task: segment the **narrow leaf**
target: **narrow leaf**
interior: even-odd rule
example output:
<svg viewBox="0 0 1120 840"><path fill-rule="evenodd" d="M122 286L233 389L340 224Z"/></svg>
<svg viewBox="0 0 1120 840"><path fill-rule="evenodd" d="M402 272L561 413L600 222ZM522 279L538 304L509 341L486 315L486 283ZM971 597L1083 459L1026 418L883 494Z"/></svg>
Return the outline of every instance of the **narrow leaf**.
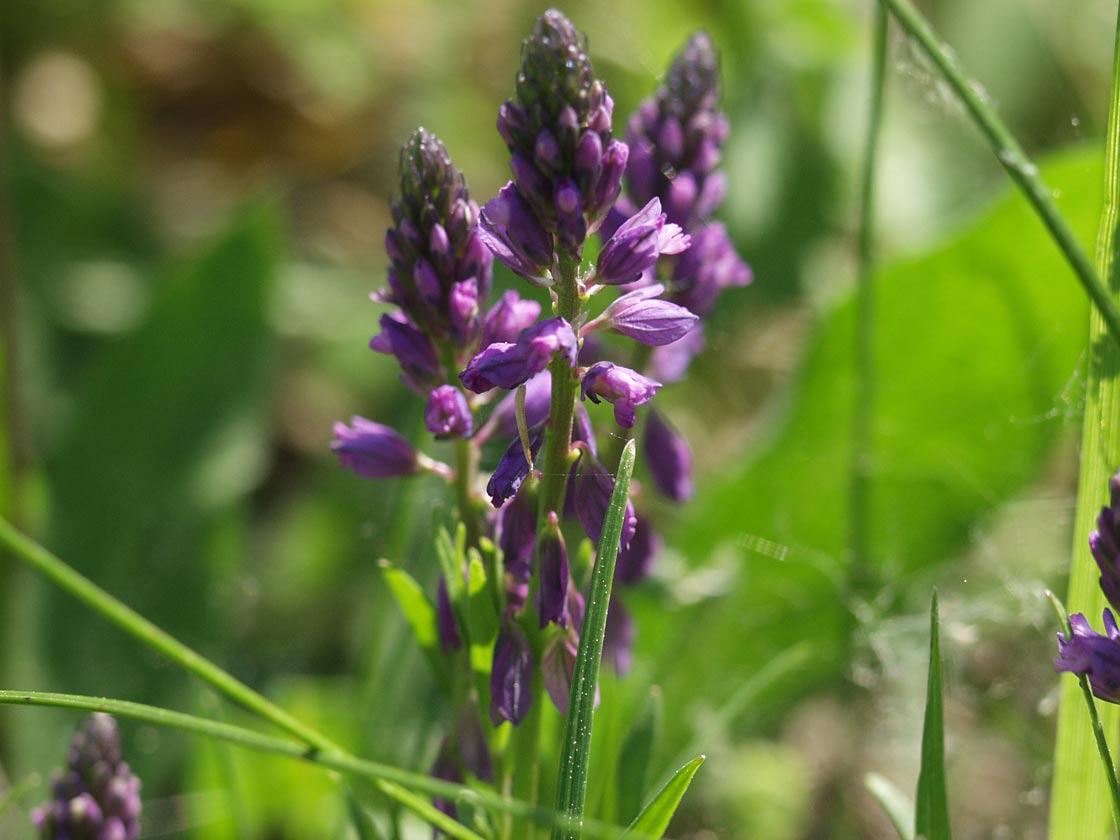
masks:
<svg viewBox="0 0 1120 840"><path fill-rule="evenodd" d="M635 458L635 442L631 439L625 446L619 463L618 472L602 528L599 550L594 567L573 677L558 778L555 810L558 815L570 818L572 827L556 827L552 833L553 840L577 840L583 818L592 735L595 699L612 583Z"/></svg>
<svg viewBox="0 0 1120 840"><path fill-rule="evenodd" d="M930 840L950 840L951 836L949 819L944 760L944 733L942 683L938 604L937 595L935 591L931 603L930 657L925 719L923 729L921 764L917 789L916 804L915 835Z"/></svg>
<svg viewBox="0 0 1120 840"><path fill-rule="evenodd" d="M625 738L619 755L618 768L617 814L623 819L628 819L639 812L644 799L646 785L649 780L651 758L661 727L662 708L661 693L658 687L653 686L637 717Z"/></svg>
<svg viewBox="0 0 1120 840"><path fill-rule="evenodd" d="M415 579L406 571L394 566L387 560L383 559L379 563L382 575L398 606L408 623L416 642L432 663L438 674L445 670L440 666L439 657L440 652L436 609Z"/></svg>
<svg viewBox="0 0 1120 840"><path fill-rule="evenodd" d="M477 550L471 549L469 561L466 599L467 625L470 642L470 655L472 671L488 675L491 669L493 644L497 635L499 621L487 583L487 578L482 559Z"/></svg>
<svg viewBox="0 0 1120 840"><path fill-rule="evenodd" d="M659 840L668 828L670 822L689 787L693 778L707 757L700 755L681 767L636 818L624 835L629 840Z"/></svg>
<svg viewBox="0 0 1120 840"><path fill-rule="evenodd" d="M864 779L865 786L875 799L888 817L899 836L900 840L914 840L913 828L915 821L914 805L902 791L886 778L876 773L868 773Z"/></svg>

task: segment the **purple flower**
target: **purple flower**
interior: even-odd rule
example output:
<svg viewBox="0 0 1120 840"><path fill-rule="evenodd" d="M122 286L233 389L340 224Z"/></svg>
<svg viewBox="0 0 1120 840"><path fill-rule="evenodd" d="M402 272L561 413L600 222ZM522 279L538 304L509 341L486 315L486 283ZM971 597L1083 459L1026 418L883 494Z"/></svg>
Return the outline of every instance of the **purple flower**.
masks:
<svg viewBox="0 0 1120 840"><path fill-rule="evenodd" d="M525 407L526 425L531 428L545 421L548 417L551 401L551 373L546 369L527 380L525 384ZM503 437L511 437L518 434L516 415L516 393L511 391L495 408L476 438L481 444L493 434Z"/></svg>
<svg viewBox="0 0 1120 840"><path fill-rule="evenodd" d="M451 738L445 737L441 743L437 757L428 774L433 778L455 784L461 784L465 781L462 768L462 763L455 754ZM440 811L453 819L457 819L457 810L453 801L449 801L441 797L436 797L433 801L434 806Z"/></svg>
<svg viewBox="0 0 1120 840"><path fill-rule="evenodd" d="M481 212L480 235L484 243L502 263L515 273L537 286L550 286L553 281L550 270L553 260L553 243L551 235L543 228L532 209L512 181L500 190L499 195L484 206Z"/></svg>
<svg viewBox="0 0 1120 840"><path fill-rule="evenodd" d="M378 352L395 356L400 364L406 378L416 386L421 386L438 378L440 374L440 366L435 348L428 336L421 331L404 315L398 312L383 314L380 320L381 332L370 340L370 348Z"/></svg>
<svg viewBox="0 0 1120 840"><path fill-rule="evenodd" d="M684 307L659 298L664 289L663 285L655 284L636 289L620 296L610 304L598 318L584 327L583 334L601 324L609 329L649 346L661 346L671 344L686 335L699 320L698 316Z"/></svg>
<svg viewBox="0 0 1120 840"><path fill-rule="evenodd" d="M1095 632L1082 614L1070 615L1071 635L1069 639L1062 633L1058 633L1059 657L1053 661L1056 670L1087 676L1093 693L1096 697L1107 702L1120 703L1120 631L1110 610L1106 609L1102 615L1107 635L1102 635Z"/></svg>
<svg viewBox="0 0 1120 840"><path fill-rule="evenodd" d="M661 254L678 254L689 247L689 239L676 224L666 224L659 199L654 197L637 213L621 225L603 247L598 259L595 277L598 284L619 285L633 282L654 265Z"/></svg>
<svg viewBox="0 0 1120 840"><path fill-rule="evenodd" d="M470 198L463 177L454 166L443 144L432 134L419 128L401 148L398 186L391 203L393 225L386 234L385 247L390 260L388 302L396 303L415 326L441 343L447 341L460 350L474 341L479 304L489 292L492 256L478 238L478 208Z"/></svg>
<svg viewBox="0 0 1120 840"><path fill-rule="evenodd" d="M119 733L115 719L106 714L96 713L87 718L83 726L73 737L65 773L58 775L52 784L52 800L32 812L32 820L42 840L78 840L85 837L94 840L134 840L140 833L140 781L122 759Z"/></svg>
<svg viewBox="0 0 1120 840"><path fill-rule="evenodd" d="M1097 521L1097 529L1089 534L1089 542L1091 550L1100 570L1100 586L1106 597L1114 609L1120 610L1120 521L1117 516L1120 512L1120 471L1109 480L1110 504L1102 508Z"/></svg>
<svg viewBox="0 0 1120 840"><path fill-rule="evenodd" d="M542 673L547 691L553 703L563 715L567 715L570 700L571 688L578 651L578 642L572 638L570 634L565 633L553 640L546 649L542 657Z"/></svg>
<svg viewBox="0 0 1120 840"><path fill-rule="evenodd" d="M582 396L598 404L601 398L613 403L616 422L624 428L630 428L634 425L636 407L650 401L660 388L661 384L630 369L608 362L598 362L587 370L582 379L581 392Z"/></svg>
<svg viewBox="0 0 1120 840"><path fill-rule="evenodd" d="M506 571L515 578L526 581L531 577L532 558L536 533L536 512L529 493L522 491L500 509L498 521L498 544L502 551Z"/></svg>
<svg viewBox="0 0 1120 840"><path fill-rule="evenodd" d="M597 545L600 540L603 523L616 480L596 457L585 451L579 459L574 488L575 493L574 504L577 516L587 536ZM620 542L621 546L629 545L634 535L637 523L634 509L631 501L627 499L626 508Z"/></svg>
<svg viewBox="0 0 1120 840"><path fill-rule="evenodd" d="M462 645L462 639L449 597L445 578L441 575L439 580L437 594L437 627L440 644L444 653L449 654L460 649Z"/></svg>
<svg viewBox="0 0 1120 840"><path fill-rule="evenodd" d="M602 653L603 659L619 676L625 676L629 671L632 660L632 649L636 633L633 620L620 602L612 596L609 606Z"/></svg>
<svg viewBox="0 0 1120 840"><path fill-rule="evenodd" d="M693 495L692 470L692 455L689 445L682 435L672 427L664 417L655 411L650 411L646 425L643 443L644 453L654 484L661 494L672 501L681 502L688 500Z"/></svg>
<svg viewBox="0 0 1120 840"><path fill-rule="evenodd" d="M334 425L335 440L331 445L331 450L338 455L342 466L352 470L359 476L366 478L388 478L414 474L421 469L417 453L406 439L393 429L358 416L353 416L350 427L340 422Z"/></svg>
<svg viewBox="0 0 1120 840"><path fill-rule="evenodd" d="M628 546L622 548L618 554L615 571L615 579L618 584L631 585L638 583L648 577L653 561L661 549L661 538L652 527L647 517L639 514L636 518L634 535Z"/></svg>
<svg viewBox="0 0 1120 840"><path fill-rule="evenodd" d="M570 325L563 318L552 318L538 323L522 331L515 343L494 343L473 358L459 376L465 387L477 393L484 393L494 388L513 389L524 383L531 377L545 369L555 355L563 353L572 367L576 363L577 339Z"/></svg>
<svg viewBox="0 0 1120 840"><path fill-rule="evenodd" d="M530 471L530 465L526 460L523 446L520 438L514 438L501 458L488 483L486 490L495 508L499 507L508 499L515 495ZM530 430L530 453L535 460L543 440L543 427Z"/></svg>
<svg viewBox="0 0 1120 840"><path fill-rule="evenodd" d="M520 298L516 291L511 290L504 293L500 299L492 306L485 318L479 346L484 347L497 342L514 342L522 331L536 321L540 313L540 304L535 301Z"/></svg>
<svg viewBox="0 0 1120 840"><path fill-rule="evenodd" d="M546 528L540 536L539 556L540 560L539 572L538 607L541 628L545 628L550 621L562 627L568 624L568 591L570 576L569 564L566 549L556 513L549 511Z"/></svg>
<svg viewBox="0 0 1120 840"><path fill-rule="evenodd" d="M507 720L518 726L528 712L532 700L531 687L533 660L526 637L518 625L510 620L503 620L495 646L491 674L491 697L490 716L495 727Z"/></svg>
<svg viewBox="0 0 1120 840"><path fill-rule="evenodd" d="M716 299L725 288L750 285L753 278L751 270L739 257L723 225L714 221L692 232L692 246L678 260L673 273L673 300L702 317L710 312Z"/></svg>
<svg viewBox="0 0 1120 840"><path fill-rule="evenodd" d="M466 399L462 392L454 386L445 384L438 387L431 392L425 412L425 422L428 429L438 438L468 438L473 430L473 422L471 412Z"/></svg>

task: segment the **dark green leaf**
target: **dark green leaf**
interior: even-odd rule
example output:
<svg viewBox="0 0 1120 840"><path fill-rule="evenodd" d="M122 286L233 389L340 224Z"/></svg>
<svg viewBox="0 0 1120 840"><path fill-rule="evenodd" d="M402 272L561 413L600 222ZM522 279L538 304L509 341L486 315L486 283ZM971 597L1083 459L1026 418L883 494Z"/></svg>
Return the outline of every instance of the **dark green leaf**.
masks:
<svg viewBox="0 0 1120 840"><path fill-rule="evenodd" d="M923 729L921 763L916 797L915 836L931 840L951 840L944 758L944 729L941 662L937 592L934 592L931 606L930 655L925 718Z"/></svg>

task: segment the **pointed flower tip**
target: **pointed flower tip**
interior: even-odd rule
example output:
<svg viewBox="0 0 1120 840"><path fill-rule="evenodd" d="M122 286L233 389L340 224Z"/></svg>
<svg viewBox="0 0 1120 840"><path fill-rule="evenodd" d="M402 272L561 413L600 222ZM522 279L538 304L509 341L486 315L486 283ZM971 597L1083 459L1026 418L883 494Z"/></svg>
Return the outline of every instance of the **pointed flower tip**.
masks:
<svg viewBox="0 0 1120 840"><path fill-rule="evenodd" d="M420 470L418 455L409 442L394 429L355 415L348 426L340 421L334 425L335 440L331 444L331 451L338 455L342 466L365 478L389 478L414 474Z"/></svg>

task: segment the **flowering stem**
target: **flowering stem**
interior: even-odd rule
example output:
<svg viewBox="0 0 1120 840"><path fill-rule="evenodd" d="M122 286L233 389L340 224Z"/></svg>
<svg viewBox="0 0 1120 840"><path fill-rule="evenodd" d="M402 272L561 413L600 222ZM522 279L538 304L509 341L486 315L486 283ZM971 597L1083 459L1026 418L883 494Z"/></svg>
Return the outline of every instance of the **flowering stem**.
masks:
<svg viewBox="0 0 1120 840"><path fill-rule="evenodd" d="M1108 481L1120 462L1120 348L1109 339L1103 312L1095 308L1090 312L1088 365L1077 506L1067 605L1075 612L1099 616L1106 602L1098 586L1099 571L1084 536L1093 529L1100 507L1108 502ZM1090 727L1096 737L1115 740L1120 715L1115 705L1101 711L1095 723L1076 696L1077 690L1068 680L1062 687L1050 815L1050 836L1056 840L1097 840L1108 835L1106 798L1108 794L1099 775L1091 770ZM1118 14L1107 138L1103 212L1098 233L1096 259L1099 275L1107 278L1111 296L1120 295L1120 260L1115 259L1120 240L1120 18Z"/></svg>
<svg viewBox="0 0 1120 840"><path fill-rule="evenodd" d="M1023 192L1063 253L1095 306L1095 310L1116 342L1120 342L1120 308L1100 278L1108 273L1095 271L1089 258L1051 198L1051 191L1041 179L1035 166L992 107L982 87L964 74L951 47L940 40L927 21L909 0L880 0L910 37L914 39L931 60L964 105L1009 176Z"/></svg>
<svg viewBox="0 0 1120 840"><path fill-rule="evenodd" d="M849 541L849 595L864 591L869 585L871 438L874 409L874 289L872 283L874 264L874 198L876 163L880 142L884 96L887 37L887 16L883 6L876 4L873 11L873 50L869 112L861 181L861 205L858 241L858 265L856 295L855 355L856 385L854 391L850 488Z"/></svg>
<svg viewBox="0 0 1120 840"><path fill-rule="evenodd" d="M477 467L477 450L468 439L457 438L454 442L455 470L455 486L460 516L466 528L466 541L468 546L478 547L480 535L478 513L472 494ZM487 569L488 574L493 570Z"/></svg>

